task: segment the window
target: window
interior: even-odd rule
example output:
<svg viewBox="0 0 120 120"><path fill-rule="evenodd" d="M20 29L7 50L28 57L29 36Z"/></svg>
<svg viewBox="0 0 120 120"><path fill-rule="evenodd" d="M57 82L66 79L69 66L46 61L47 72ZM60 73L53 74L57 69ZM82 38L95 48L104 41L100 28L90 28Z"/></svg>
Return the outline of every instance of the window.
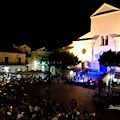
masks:
<svg viewBox="0 0 120 120"><path fill-rule="evenodd" d="M9 57L5 57L5 64L8 64L9 60Z"/></svg>
<svg viewBox="0 0 120 120"><path fill-rule="evenodd" d="M101 40L101 45L104 45L104 37L102 35Z"/></svg>
<svg viewBox="0 0 120 120"><path fill-rule="evenodd" d="M42 66L42 71L45 71L45 66Z"/></svg>
<svg viewBox="0 0 120 120"><path fill-rule="evenodd" d="M22 71L21 68L18 68L14 71L19 72L17 71Z"/></svg>
<svg viewBox="0 0 120 120"><path fill-rule="evenodd" d="M101 46L108 45L108 34L105 38L105 40L103 36L101 36Z"/></svg>
<svg viewBox="0 0 120 120"><path fill-rule="evenodd" d="M39 64L42 64L42 61L39 61Z"/></svg>
<svg viewBox="0 0 120 120"><path fill-rule="evenodd" d="M26 64L28 64L28 60L26 58Z"/></svg>
<svg viewBox="0 0 120 120"><path fill-rule="evenodd" d="M21 64L21 58L18 58L18 64Z"/></svg>
<svg viewBox="0 0 120 120"><path fill-rule="evenodd" d="M105 45L108 45L108 34L105 39Z"/></svg>
<svg viewBox="0 0 120 120"><path fill-rule="evenodd" d="M51 71L54 72L54 68L53 67Z"/></svg>
<svg viewBox="0 0 120 120"><path fill-rule="evenodd" d="M38 57L41 57L41 55L38 55Z"/></svg>

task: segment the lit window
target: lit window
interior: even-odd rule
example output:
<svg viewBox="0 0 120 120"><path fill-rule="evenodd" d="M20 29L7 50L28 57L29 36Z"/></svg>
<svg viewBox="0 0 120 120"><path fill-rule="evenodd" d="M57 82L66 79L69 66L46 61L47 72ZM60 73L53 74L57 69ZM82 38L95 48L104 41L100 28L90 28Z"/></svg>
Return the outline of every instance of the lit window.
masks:
<svg viewBox="0 0 120 120"><path fill-rule="evenodd" d="M42 66L42 71L45 71L45 66Z"/></svg>
<svg viewBox="0 0 120 120"><path fill-rule="evenodd" d="M18 72L23 70L21 68L17 68L15 71Z"/></svg>
<svg viewBox="0 0 120 120"><path fill-rule="evenodd" d="M52 68L52 72L54 72L54 68Z"/></svg>
<svg viewBox="0 0 120 120"><path fill-rule="evenodd" d="M11 69L8 67L4 67L4 71L6 72L10 72Z"/></svg>
<svg viewBox="0 0 120 120"><path fill-rule="evenodd" d="M38 57L41 57L41 55L38 55Z"/></svg>

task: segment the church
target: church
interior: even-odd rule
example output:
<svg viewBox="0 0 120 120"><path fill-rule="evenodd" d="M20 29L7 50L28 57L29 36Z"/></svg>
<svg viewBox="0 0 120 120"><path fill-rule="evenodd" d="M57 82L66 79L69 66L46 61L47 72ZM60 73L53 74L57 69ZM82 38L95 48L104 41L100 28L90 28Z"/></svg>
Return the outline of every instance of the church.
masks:
<svg viewBox="0 0 120 120"><path fill-rule="evenodd" d="M89 32L82 36L77 39L77 40L71 42L73 43L69 45L64 48L64 49L68 50L78 56L79 60L81 60L81 62L78 66L78 67L83 68L87 68L94 71L99 72L107 72L111 69L109 67L105 67L102 65L100 65L98 60L101 54L105 51L107 51L111 49L112 51L116 51L116 52L120 51L120 9L106 3L104 3L101 7L96 10L90 17L91 21L90 28L90 32ZM116 72L117 71L120 71L120 69L119 67L115 67Z"/></svg>

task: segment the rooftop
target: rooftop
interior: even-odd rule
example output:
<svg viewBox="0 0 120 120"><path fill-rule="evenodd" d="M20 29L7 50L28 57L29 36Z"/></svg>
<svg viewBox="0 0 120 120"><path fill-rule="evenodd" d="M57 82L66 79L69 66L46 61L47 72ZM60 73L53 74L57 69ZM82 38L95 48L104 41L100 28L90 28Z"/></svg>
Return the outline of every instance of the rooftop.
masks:
<svg viewBox="0 0 120 120"><path fill-rule="evenodd" d="M13 46L0 46L0 52L4 52L15 53L22 53L25 54L23 52L17 49L12 47Z"/></svg>

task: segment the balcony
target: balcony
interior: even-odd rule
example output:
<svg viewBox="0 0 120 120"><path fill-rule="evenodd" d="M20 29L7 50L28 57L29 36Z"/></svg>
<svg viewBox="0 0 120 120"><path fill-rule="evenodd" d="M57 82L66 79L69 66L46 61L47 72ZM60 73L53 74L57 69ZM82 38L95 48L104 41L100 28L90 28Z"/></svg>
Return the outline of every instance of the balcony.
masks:
<svg viewBox="0 0 120 120"><path fill-rule="evenodd" d="M41 61L46 61L48 58L48 56L43 55Z"/></svg>
<svg viewBox="0 0 120 120"><path fill-rule="evenodd" d="M21 63L15 62L0 62L0 65L25 65L25 62L19 62Z"/></svg>

